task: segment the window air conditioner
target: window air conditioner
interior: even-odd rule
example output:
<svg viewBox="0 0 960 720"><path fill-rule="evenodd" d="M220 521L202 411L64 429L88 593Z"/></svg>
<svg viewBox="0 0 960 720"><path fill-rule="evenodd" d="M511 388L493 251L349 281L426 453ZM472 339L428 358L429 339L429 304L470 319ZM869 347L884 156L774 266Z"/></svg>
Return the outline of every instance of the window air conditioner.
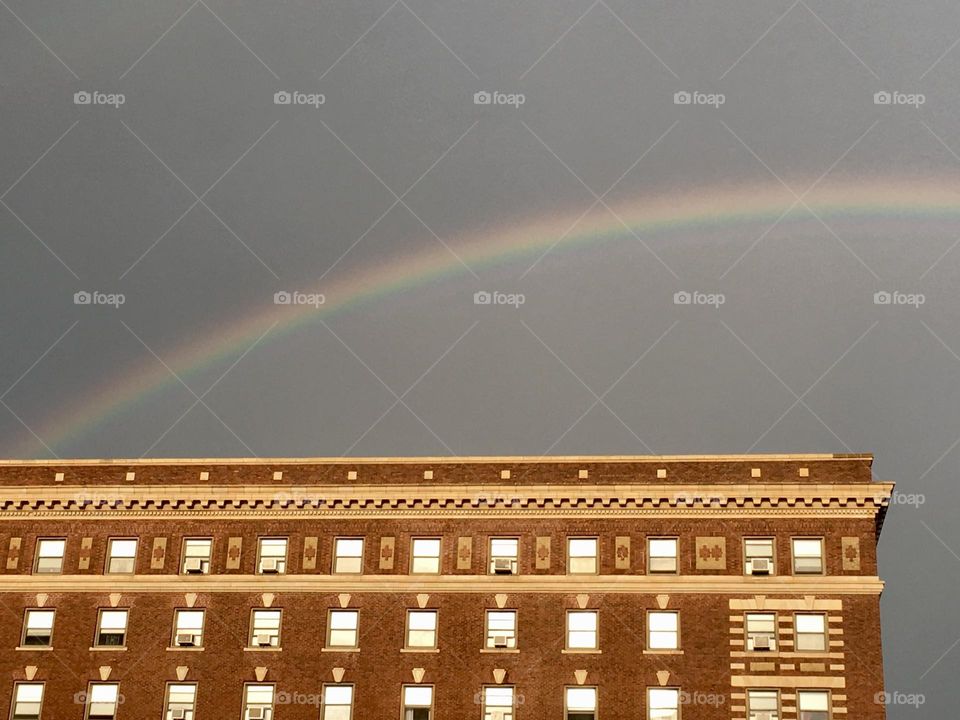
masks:
<svg viewBox="0 0 960 720"><path fill-rule="evenodd" d="M762 650L767 651L771 649L772 643L772 637L769 635L756 635L753 640L753 651Z"/></svg>
<svg viewBox="0 0 960 720"><path fill-rule="evenodd" d="M257 707L253 708L247 708L247 720L265 720L266 714L265 708L261 707Z"/></svg>
<svg viewBox="0 0 960 720"><path fill-rule="evenodd" d="M255 638L256 644L262 647L272 645L272 636L268 634L258 634Z"/></svg>
<svg viewBox="0 0 960 720"><path fill-rule="evenodd" d="M503 635L497 635L493 637L493 643L494 647L499 648L504 648L508 647L508 640L507 636Z"/></svg>
<svg viewBox="0 0 960 720"><path fill-rule="evenodd" d="M751 574L757 575L770 573L771 561L767 558L755 558L751 560Z"/></svg>
<svg viewBox="0 0 960 720"><path fill-rule="evenodd" d="M265 558L261 560L261 573L278 573L278 560L274 558Z"/></svg>
<svg viewBox="0 0 960 720"><path fill-rule="evenodd" d="M196 635L184 633L185 634L176 634L176 642L177 646L193 646L197 645L198 638Z"/></svg>
<svg viewBox="0 0 960 720"><path fill-rule="evenodd" d="M513 570L513 560L508 558L498 558L494 560L494 567L495 573L504 574L512 574Z"/></svg>
<svg viewBox="0 0 960 720"><path fill-rule="evenodd" d="M203 560L200 558L186 558L184 562L184 568L186 573L203 573Z"/></svg>

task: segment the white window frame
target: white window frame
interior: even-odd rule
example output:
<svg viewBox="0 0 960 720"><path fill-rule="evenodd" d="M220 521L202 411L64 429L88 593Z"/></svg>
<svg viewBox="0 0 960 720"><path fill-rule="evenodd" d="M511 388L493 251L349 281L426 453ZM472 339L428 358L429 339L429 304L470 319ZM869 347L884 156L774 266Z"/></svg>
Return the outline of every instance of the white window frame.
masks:
<svg viewBox="0 0 960 720"><path fill-rule="evenodd" d="M287 560L289 552L289 538L276 536L258 537L257 556L257 574L285 574L287 567ZM276 568L275 573L270 571L264 573L265 561L273 561ZM282 548L282 553L276 551L278 548Z"/></svg>
<svg viewBox="0 0 960 720"><path fill-rule="evenodd" d="M796 612L794 615L794 651L798 653L823 653L829 651L829 627L827 615L821 612ZM800 640L801 636L805 637L821 637L823 648L812 649L802 648ZM818 618L822 624L822 631L814 632L805 629L801 631L801 627L804 623L803 621L810 618Z"/></svg>
<svg viewBox="0 0 960 720"><path fill-rule="evenodd" d="M680 611L647 610L647 649L653 651L667 651L680 649ZM672 618L672 629L668 625L668 621Z"/></svg>
<svg viewBox="0 0 960 720"><path fill-rule="evenodd" d="M438 648L439 622L439 611L435 609L408 609L406 614L405 633L405 643L404 648L410 650L432 650ZM411 643L413 637L412 632L425 633L432 632L433 641L431 645L423 644L415 644ZM432 628L426 627L413 627L414 617L418 617L417 625L430 623L423 623L419 618L425 619L431 617L433 618Z"/></svg>
<svg viewBox="0 0 960 720"><path fill-rule="evenodd" d="M805 720L804 712L811 713L823 713L817 717L812 718L812 720L829 720L833 717L832 706L832 695L830 690L818 689L809 689L805 688L797 690L797 708L798 718ZM823 708L819 707L809 708L805 706L808 702L815 705L823 705ZM825 701L823 703L819 702L821 700Z"/></svg>
<svg viewBox="0 0 960 720"><path fill-rule="evenodd" d="M748 720L756 720L757 713L764 712L770 713L771 720L780 720L782 712L779 690L772 688L751 688L746 691L747 711ZM764 706L769 704L771 697L775 700L774 710ZM762 707L753 707L758 701L762 703Z"/></svg>
<svg viewBox="0 0 960 720"><path fill-rule="evenodd" d="M574 652L593 651L599 650L599 610L568 610L566 614L566 639L565 650ZM592 629L572 629L579 618L587 622L588 618L593 618Z"/></svg>
<svg viewBox="0 0 960 720"><path fill-rule="evenodd" d="M594 686L566 686L564 690L564 719L570 720L571 715L579 719L589 714L590 720L595 720L598 716L598 688Z"/></svg>
<svg viewBox="0 0 960 720"><path fill-rule="evenodd" d="M345 683L330 683L323 685L322 692L321 713L320 720L352 720L354 713L355 689L353 684ZM342 698L336 698L339 702L331 703L331 694L342 694L344 691L349 697L349 703L342 702ZM343 714L343 708L347 708L347 713Z"/></svg>
<svg viewBox="0 0 960 720"><path fill-rule="evenodd" d="M174 609L172 647L179 647L202 648L204 643L206 613L204 608L178 608ZM193 635L193 645L180 644L178 638L182 635ZM199 626L187 622L188 619L194 619L198 614L200 621Z"/></svg>
<svg viewBox="0 0 960 720"><path fill-rule="evenodd" d="M402 720L413 720L415 710L419 710L428 709L428 720L432 720L434 716L434 707L435 689L433 685L414 684L407 684L402 686L401 693L401 702ZM423 699L415 696L427 694L430 700L427 702Z"/></svg>
<svg viewBox="0 0 960 720"><path fill-rule="evenodd" d="M516 610L496 609L486 609L485 614L485 648L492 650L512 650L517 648L518 636L518 614ZM506 641L506 647L497 647L495 639L502 636Z"/></svg>
<svg viewBox="0 0 960 720"><path fill-rule="evenodd" d="M752 575L752 558L765 558L769 560L770 566L770 572L766 575L771 576L776 575L777 568L776 555L776 542L774 537L748 537L743 539L743 566L745 575ZM769 544L769 555L752 554L748 552L748 548L753 545L759 545L762 543Z"/></svg>
<svg viewBox="0 0 960 720"><path fill-rule="evenodd" d="M363 537L336 537L333 542L332 574L362 574L363 570L365 543ZM359 545L359 552L355 551Z"/></svg>
<svg viewBox="0 0 960 720"><path fill-rule="evenodd" d="M181 574L209 574L211 565L213 542L212 538L206 537L191 537L189 538L184 538L181 561ZM187 565L190 560L194 561L199 560L200 571L189 569L188 571Z"/></svg>
<svg viewBox="0 0 960 720"><path fill-rule="evenodd" d="M584 536L582 537L571 537L567 539L567 575L595 575L599 573L600 557L600 542L597 536ZM588 553L588 549L592 546L592 553Z"/></svg>
<svg viewBox="0 0 960 720"><path fill-rule="evenodd" d="M680 550L678 537L665 536L647 537L647 574L678 574L680 563L679 558ZM666 569L654 566L657 565L668 566L668 560L672 560L672 566ZM665 553L667 547L672 547L672 553Z"/></svg>
<svg viewBox="0 0 960 720"><path fill-rule="evenodd" d="M679 720L682 706L680 689L676 687L648 687L646 696L647 702L647 720ZM671 714L663 714L666 712Z"/></svg>
<svg viewBox="0 0 960 720"><path fill-rule="evenodd" d="M47 537L37 539L36 552L33 570L33 574L62 574L65 558L66 542L66 538ZM58 561L55 569L46 569L41 566L51 565L50 561L54 559Z"/></svg>
<svg viewBox="0 0 960 720"><path fill-rule="evenodd" d="M824 575L826 570L825 555L824 549L825 545L823 537L793 537L791 540L791 553L793 574L798 575ZM798 560L807 560L815 557L819 559L819 570L798 570ZM819 551L817 555L813 555L806 552L800 554L797 547L798 543L815 543L819 544Z"/></svg>
<svg viewBox="0 0 960 720"><path fill-rule="evenodd" d="M123 574L130 575L135 574L139 542L137 538L127 537L108 538L107 545L107 556L105 562L105 574ZM130 569L114 569L115 563L122 566L129 564ZM132 555L128 548L132 548Z"/></svg>
<svg viewBox="0 0 960 720"><path fill-rule="evenodd" d="M511 685L496 685L494 686L483 686L482 691L482 720L515 720L516 696L515 687ZM509 697L509 705L502 702Z"/></svg>
<svg viewBox="0 0 960 720"><path fill-rule="evenodd" d="M440 574L441 570L442 548L442 537L425 537L411 538L410 574L421 575ZM436 554L432 554L432 547L436 542ZM428 542L431 550L424 552Z"/></svg>
<svg viewBox="0 0 960 720"><path fill-rule="evenodd" d="M519 568L520 539L516 537L498 537L490 537L489 546L489 574L518 574ZM498 561L502 564L509 564L509 570L497 569Z"/></svg>
<svg viewBox="0 0 960 720"><path fill-rule="evenodd" d="M248 640L248 647L256 649L276 649L281 647L283 614L280 608L255 608L251 610L250 623L250 628ZM258 640L259 636L268 636L270 640L270 645L261 645Z"/></svg>
<svg viewBox="0 0 960 720"><path fill-rule="evenodd" d="M12 692L10 714L11 720L18 720L22 718L32 720L38 720L42 716L45 687L43 682L19 681L14 683L14 687ZM28 714L20 710L30 710ZM37 712L32 712L35 705ZM21 699L21 694L26 696Z"/></svg>
<svg viewBox="0 0 960 720"><path fill-rule="evenodd" d="M129 608L100 608L98 612L93 646L97 648L119 649L126 648L129 629ZM103 636L121 634L116 631L122 631L122 640L121 644L106 643L102 642ZM119 618L123 620L122 625L116 623Z"/></svg>
<svg viewBox="0 0 960 720"><path fill-rule="evenodd" d="M164 720L173 720L173 715L176 710L184 710L184 720L195 720L197 690L199 684L187 682L171 682L166 685L164 704ZM188 702L186 696L188 691L190 696Z"/></svg>
<svg viewBox="0 0 960 720"><path fill-rule="evenodd" d="M359 647L359 609L329 609L327 616L326 649L354 649ZM340 642L334 643L335 632L338 636L352 635L352 641L348 644ZM352 618L352 628L343 622Z"/></svg>
<svg viewBox="0 0 960 720"><path fill-rule="evenodd" d="M253 708L264 708L263 716L264 720L272 720L274 715L274 710L276 699L276 688L275 684L269 683L246 683L243 689L242 720L249 720L250 716L249 711ZM269 692L269 702L253 697L257 694L267 695Z"/></svg>
<svg viewBox="0 0 960 720"><path fill-rule="evenodd" d="M776 612L757 611L744 613L744 631L745 651L750 652L755 651L754 643L756 636L765 635L770 636L770 653L779 650L778 626L779 621ZM759 623L761 627L755 627ZM769 627L765 630L764 625ZM763 650L759 652L767 652Z"/></svg>
<svg viewBox="0 0 960 720"><path fill-rule="evenodd" d="M56 610L52 608L27 608L24 613L24 617L21 638L20 647L40 648L41 647L52 647L53 634L56 618ZM47 639L47 643L27 643L28 637L40 637L38 633L30 631L41 631L48 630ZM49 617L49 624L39 619Z"/></svg>
<svg viewBox="0 0 960 720"><path fill-rule="evenodd" d="M113 720L117 715L120 702L119 683L115 682L90 682L88 686L85 701L85 720ZM112 714L103 714L101 710L107 709L99 706L112 706Z"/></svg>

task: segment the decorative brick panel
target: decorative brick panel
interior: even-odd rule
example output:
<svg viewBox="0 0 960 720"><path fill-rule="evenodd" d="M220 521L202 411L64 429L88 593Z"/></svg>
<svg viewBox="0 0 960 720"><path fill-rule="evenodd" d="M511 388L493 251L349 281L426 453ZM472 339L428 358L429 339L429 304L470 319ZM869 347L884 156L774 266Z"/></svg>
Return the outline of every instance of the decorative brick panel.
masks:
<svg viewBox="0 0 960 720"><path fill-rule="evenodd" d="M235 570L240 568L242 544L242 537L229 537L228 544L225 567L229 570Z"/></svg>
<svg viewBox="0 0 960 720"><path fill-rule="evenodd" d="M152 569L163 569L165 564L166 556L167 537L156 537L154 540L153 546L151 554L150 567Z"/></svg>
<svg viewBox="0 0 960 720"><path fill-rule="evenodd" d="M22 538L18 537L10 537L6 566L7 570L14 570L18 568L20 557Z"/></svg>
<svg viewBox="0 0 960 720"><path fill-rule="evenodd" d="M536 569L549 569L551 566L551 539L548 535L547 537L536 537L535 563Z"/></svg>
<svg viewBox="0 0 960 720"><path fill-rule="evenodd" d="M696 569L701 570L722 570L726 569L726 537L696 537Z"/></svg>
<svg viewBox="0 0 960 720"><path fill-rule="evenodd" d="M615 565L616 569L630 569L631 565L631 536L617 536L615 544Z"/></svg>
<svg viewBox="0 0 960 720"><path fill-rule="evenodd" d="M316 569L318 550L318 537L314 536L309 536L304 538L304 546L302 562L302 568L305 570L312 570Z"/></svg>
<svg viewBox="0 0 960 720"><path fill-rule="evenodd" d="M473 537L459 537L457 544L457 570L467 570L472 567L473 541Z"/></svg>
<svg viewBox="0 0 960 720"><path fill-rule="evenodd" d="M857 537L842 537L842 566L844 571L859 571L861 568L860 539Z"/></svg>
<svg viewBox="0 0 960 720"><path fill-rule="evenodd" d="M382 570L392 570L394 566L395 554L395 537L382 537L380 545L379 562L379 568Z"/></svg>

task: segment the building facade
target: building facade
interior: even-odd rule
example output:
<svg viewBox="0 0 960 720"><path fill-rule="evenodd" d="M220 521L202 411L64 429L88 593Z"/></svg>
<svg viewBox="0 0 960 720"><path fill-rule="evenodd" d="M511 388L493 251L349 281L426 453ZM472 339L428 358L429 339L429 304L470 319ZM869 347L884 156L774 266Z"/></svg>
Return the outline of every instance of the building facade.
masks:
<svg viewBox="0 0 960 720"><path fill-rule="evenodd" d="M881 720L883 683L876 545L893 484L873 481L870 455L758 455L748 456L72 461L7 461L0 463L0 667L0 710L16 720L541 720Z"/></svg>

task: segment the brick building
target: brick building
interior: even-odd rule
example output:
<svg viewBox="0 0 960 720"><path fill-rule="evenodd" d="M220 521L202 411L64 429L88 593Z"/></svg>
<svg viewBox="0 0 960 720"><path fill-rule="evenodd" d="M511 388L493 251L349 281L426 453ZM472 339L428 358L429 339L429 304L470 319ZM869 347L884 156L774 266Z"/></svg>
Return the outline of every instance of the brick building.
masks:
<svg viewBox="0 0 960 720"><path fill-rule="evenodd" d="M756 455L750 456L73 461L7 461L0 463L0 666L0 715L43 720L299 720L675 720L882 720L885 708L873 700L883 688L876 544L893 485L872 481L870 455Z"/></svg>

